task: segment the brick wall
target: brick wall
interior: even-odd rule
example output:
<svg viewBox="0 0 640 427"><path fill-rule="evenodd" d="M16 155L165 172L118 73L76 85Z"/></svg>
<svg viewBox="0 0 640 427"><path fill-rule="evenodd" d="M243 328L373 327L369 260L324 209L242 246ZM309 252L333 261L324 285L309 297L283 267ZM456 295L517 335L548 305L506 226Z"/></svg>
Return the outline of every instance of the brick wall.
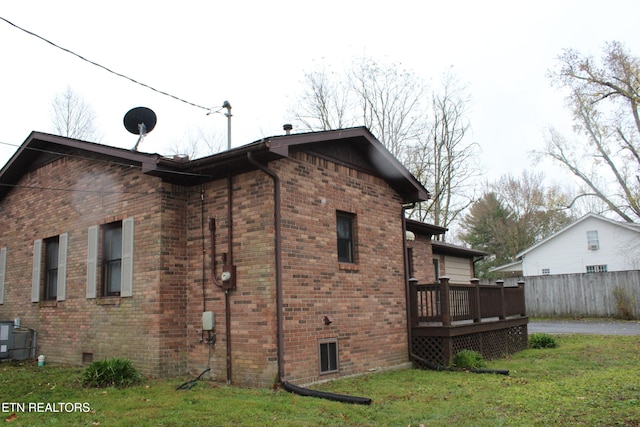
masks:
<svg viewBox="0 0 640 427"><path fill-rule="evenodd" d="M402 364L408 361L403 259L402 254L401 201L392 189L382 180L300 152L291 159L283 159L270 164L280 177L282 197L284 340L285 379L300 384ZM231 381L237 385L269 386L277 381L277 334L275 298L275 274L273 184L271 178L259 170L232 177L233 261L237 268L237 289L229 292L231 330ZM225 293L213 284L209 270L211 237L207 227L204 237L206 252L204 306L202 283L202 219L215 218L217 226L216 234L217 276L219 280L224 255L228 252L227 180L223 179L203 185L204 203L200 193L193 192L189 200L189 259L189 300L188 323L189 368L194 374L210 367L213 378L222 381L226 379ZM357 260L356 265L340 264L337 259L336 210L350 212L356 214ZM339 373L319 375L318 342L328 338L338 339ZM214 312L216 321L216 344L212 347L201 342L201 314L204 308ZM323 323L323 315L331 315L335 322L328 326Z"/></svg>
<svg viewBox="0 0 640 427"><path fill-rule="evenodd" d="M224 179L205 184L202 188L203 193L192 193L189 202L188 216L189 220L188 244L189 250L189 303L187 332L189 353L189 368L194 374L211 366L211 377L220 381L227 381L227 354L225 292L213 284L210 270L211 254L211 235L207 225L209 217L216 220L216 277L219 281L224 258L237 267L237 289L228 292L231 335L231 382L235 385L268 387L277 380L277 353L275 299L273 188L270 178L258 171L232 177L232 211L233 257L232 261L228 248L229 225L228 206L228 180ZM216 345L211 346L201 342L202 310L213 311L215 318ZM206 252L204 270L205 276L203 305L202 267L203 233ZM204 217L204 234L202 227Z"/></svg>
<svg viewBox="0 0 640 427"><path fill-rule="evenodd" d="M148 375L162 375L184 373L186 366L186 354L184 348L184 327L174 319L184 318L185 298L178 290L184 283L177 271L183 270L179 265L186 251L178 231L161 227L163 217L179 217L175 204L180 205L179 197L162 202L166 188L159 179L144 175L134 168L73 157L58 159L24 175L17 187L12 189L0 203L0 246L7 247L7 257L4 304L0 305L0 319L21 318L22 326L36 329L38 339L37 353L46 355L48 361L75 364L82 363L83 353L91 354L94 360L111 357L128 357ZM88 227L120 220L133 216L135 223L133 297L86 299ZM66 300L31 303L33 245L34 239L44 239L68 232ZM165 241L176 238L174 242L162 247Z"/></svg>
<svg viewBox="0 0 640 427"><path fill-rule="evenodd" d="M62 158L24 175L20 183L0 203L0 246L8 247L4 305L0 305L0 319L22 318L22 325L38 330L39 350L52 362L81 364L83 353L91 353L94 360L112 356L131 358L147 375L158 376L198 373L210 366L212 378L223 382L227 377L226 346L231 346L231 382L237 385L270 386L278 379L273 186L272 179L259 170L231 177L231 219L228 214L228 182L226 178L188 188L168 184L132 168L77 158ZM284 344L285 379L299 384L408 363L405 286L402 250L401 199L383 180L305 153L298 153L268 165L279 174L282 185ZM86 299L88 227L130 217L135 220L133 297ZM30 303L33 239L45 238L69 232L67 299L59 302ZM356 262L352 265L337 262L336 211L355 214ZM219 280L224 258L237 267L237 288L227 294L214 285L210 268L212 238L208 225L209 218L216 219L216 276ZM339 372L320 376L318 344L323 339L337 339ZM202 311L212 311L215 316L215 345L201 341L209 335L202 331ZM414 265L427 275L432 267L430 254ZM227 343L225 298L228 298L231 338ZM232 260L228 250L229 223L232 227ZM334 318L330 326L323 323L325 314ZM37 190L63 187L74 191Z"/></svg>
<svg viewBox="0 0 640 427"><path fill-rule="evenodd" d="M272 164L282 180L282 193L284 313L286 380L301 384L342 375L361 373L374 369L394 366L408 361L404 274L402 250L401 201L396 194L383 180L305 153L295 153L291 161L279 161ZM355 264L338 263L337 248L336 214L337 210L355 214ZM335 374L319 375L319 341L323 339L337 339L339 372ZM325 325L322 318L326 315L332 316L333 323Z"/></svg>
<svg viewBox="0 0 640 427"><path fill-rule="evenodd" d="M433 256L432 248L429 237L416 233L415 240L407 242L407 248L413 248L414 278L418 279L418 283L433 283L435 280L435 274L433 262L433 258L438 258L438 255Z"/></svg>

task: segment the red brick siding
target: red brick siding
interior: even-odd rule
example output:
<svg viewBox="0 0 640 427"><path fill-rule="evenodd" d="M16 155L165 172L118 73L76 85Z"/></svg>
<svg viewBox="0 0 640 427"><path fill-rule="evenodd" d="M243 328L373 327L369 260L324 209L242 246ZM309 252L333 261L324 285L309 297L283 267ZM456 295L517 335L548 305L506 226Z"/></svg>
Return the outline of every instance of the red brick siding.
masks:
<svg viewBox="0 0 640 427"><path fill-rule="evenodd" d="M61 159L24 175L20 185L44 188L69 188L77 191L55 191L16 187L0 203L0 246L7 246L7 274L4 304L0 305L0 318L22 317L22 325L38 330L39 350L52 361L80 364L83 352L93 353L95 359L118 356L131 358L145 373L156 376L197 373L210 366L213 379L226 380L225 293L213 284L210 268L212 242L207 220L216 219L216 275L219 279L224 257L228 250L227 178L189 188L167 184L131 168L74 158ZM284 346L285 378L300 385L321 379L398 365L408 361L400 198L382 179L300 152L270 165L280 176L282 187ZM268 386L277 381L277 348L273 184L271 178L259 170L232 177L233 264L237 267L237 289L229 292L230 311L232 382L237 385ZM87 227L127 218L135 218L133 298L86 299ZM51 304L30 304L33 240L57 235L69 231L67 300ZM356 265L340 264L337 259L336 210L356 214ZM339 373L319 375L318 341L329 338L338 339ZM202 342L202 310L215 312L215 346ZM415 268L427 275L432 267L429 254L422 265L416 256ZM322 316L330 315L335 322L325 326ZM101 193L80 191L84 189L110 191Z"/></svg>
<svg viewBox="0 0 640 427"><path fill-rule="evenodd" d="M162 250L162 186L159 179L143 175L137 170L129 167L77 158L61 158L24 175L16 188L12 189L0 203L0 246L7 246L7 261L4 304L0 305L0 318L21 317L22 325L37 330L38 344L37 352L45 354L50 361L74 364L81 364L83 352L92 353L95 360L107 357L128 357L148 375L163 375L182 373L186 369L184 349L184 328L172 322L180 306L165 312L167 294L178 300L185 300L174 292L167 293L160 265L173 262L166 259L185 250L177 247ZM88 227L123 219L134 216L135 225L133 298L86 299L87 233ZM66 300L52 303L30 303L34 240L69 232ZM176 287L171 278L168 288Z"/></svg>
<svg viewBox="0 0 640 427"><path fill-rule="evenodd" d="M231 329L232 384L248 386L270 386L277 380L277 342L276 338L273 191L271 179L261 172L256 171L232 177L233 264L237 267L237 289L229 292ZM226 381L226 338L225 293L213 284L209 267L211 259L211 235L205 224L205 247L207 252L205 270L205 302L207 311L214 311L216 342L212 348L200 342L201 335L203 303L202 276L202 232L201 225L202 208L200 194L193 193L189 202L188 217L193 219L189 224L189 307L188 316L189 368L194 372L202 371L210 365L212 378L222 381ZM220 280L224 255L228 255L227 179L223 179L204 185L204 219L216 218L216 245L217 263L216 278Z"/></svg>
<svg viewBox="0 0 640 427"><path fill-rule="evenodd" d="M433 255L430 238L416 233L415 240L407 242L407 248L413 248L414 278L418 279L418 283L433 283L435 280L435 273L433 263L433 259L438 257L438 255ZM441 260L441 269L443 264Z"/></svg>
<svg viewBox="0 0 640 427"><path fill-rule="evenodd" d="M394 366L408 361L405 301L404 268L402 253L401 202L395 192L383 181L358 171L303 153L296 153L290 161L279 161L272 164L282 180L282 195L284 312L286 378L295 383L306 383L333 376L365 372L369 369ZM356 265L341 265L337 258L336 214L338 210L356 214ZM319 371L318 340L337 337L338 343L339 373L320 376ZM330 315L335 322L328 326L323 323L323 315Z"/></svg>

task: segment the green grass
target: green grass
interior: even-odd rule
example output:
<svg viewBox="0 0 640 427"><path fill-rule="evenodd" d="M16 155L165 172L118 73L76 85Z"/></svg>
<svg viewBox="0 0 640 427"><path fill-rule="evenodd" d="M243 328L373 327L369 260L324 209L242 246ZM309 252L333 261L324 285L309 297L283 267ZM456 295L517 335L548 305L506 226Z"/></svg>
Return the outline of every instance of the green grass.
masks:
<svg viewBox="0 0 640 427"><path fill-rule="evenodd" d="M372 398L371 406L354 405L295 395L279 390L245 389L200 380L190 391L175 391L176 387L190 379L186 377L151 381L124 389L109 388L103 389L83 388L80 383L82 369L47 365L39 368L33 364L0 363L0 403L88 402L91 412L53 413L18 413L8 426L309 426L519 426L640 426L640 337L616 337L577 335L555 335L558 347L551 349L529 349L505 359L489 361L488 369L510 369L510 376L449 372L406 370L378 373L315 385L315 389ZM0 422L11 416L11 412L2 412Z"/></svg>

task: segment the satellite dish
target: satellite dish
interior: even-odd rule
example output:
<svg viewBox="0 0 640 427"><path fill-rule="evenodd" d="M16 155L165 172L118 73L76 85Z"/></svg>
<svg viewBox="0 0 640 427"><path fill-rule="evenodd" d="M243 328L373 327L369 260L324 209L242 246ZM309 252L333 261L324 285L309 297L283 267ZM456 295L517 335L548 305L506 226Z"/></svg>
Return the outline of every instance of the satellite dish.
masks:
<svg viewBox="0 0 640 427"><path fill-rule="evenodd" d="M152 131L156 124L157 120L156 114L151 109L144 107L136 107L127 112L124 117L124 126L130 133L139 135L139 138L132 150L136 151L139 144L146 135L147 133Z"/></svg>

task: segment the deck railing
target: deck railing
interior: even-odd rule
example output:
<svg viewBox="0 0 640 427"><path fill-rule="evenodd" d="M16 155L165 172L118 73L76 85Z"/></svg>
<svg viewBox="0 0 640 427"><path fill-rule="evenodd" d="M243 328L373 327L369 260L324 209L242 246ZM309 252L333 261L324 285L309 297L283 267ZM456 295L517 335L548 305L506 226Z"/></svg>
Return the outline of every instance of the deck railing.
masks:
<svg viewBox="0 0 640 427"><path fill-rule="evenodd" d="M497 281L495 285L480 285L478 279L472 279L469 284L451 284L448 277L441 277L437 284L418 284L417 280L410 280L410 295L412 324L416 326L429 323L436 323L442 326L451 326L452 322L469 321L480 324L483 320L502 320L512 316L525 316L524 282L520 282L514 287L505 287L503 281Z"/></svg>

